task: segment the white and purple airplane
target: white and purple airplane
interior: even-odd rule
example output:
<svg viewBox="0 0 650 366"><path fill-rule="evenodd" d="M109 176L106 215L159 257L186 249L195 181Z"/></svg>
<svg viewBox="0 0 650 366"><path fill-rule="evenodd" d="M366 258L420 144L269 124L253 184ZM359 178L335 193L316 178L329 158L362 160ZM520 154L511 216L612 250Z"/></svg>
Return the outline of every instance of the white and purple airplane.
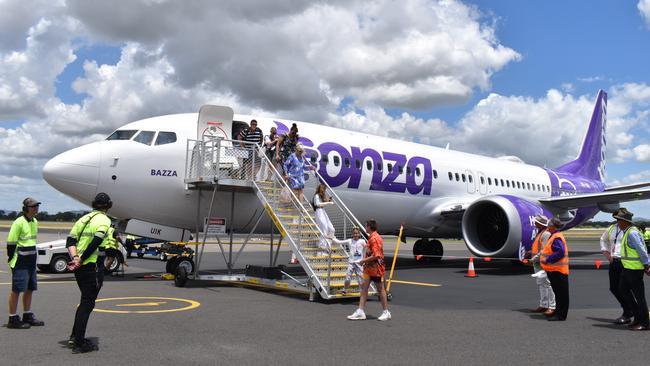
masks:
<svg viewBox="0 0 650 366"><path fill-rule="evenodd" d="M650 182L608 188L604 182L605 170L607 93L600 91L580 152L576 159L554 169L543 168L526 164L516 157L494 158L303 122L253 116L237 115L213 131L228 139L234 138L254 118L265 134L274 126L280 134L288 131L288 126L296 122L306 154L321 175L359 219L376 218L382 233L396 233L403 222L407 236L421 238L414 243L413 254L443 255L441 238L463 238L469 250L476 256L516 257L522 248L529 248L536 233L532 218L537 214L561 217L567 229L585 222L600 211L613 212L621 202L650 198ZM88 206L98 191L108 193L113 201L112 216L133 223L131 233L166 240L184 240L197 225L197 217L207 217L211 194L188 189L184 181L187 139L197 139L198 115L194 113L160 116L136 121L120 127L105 140L87 144L60 154L48 161L43 169L43 177L54 188ZM232 223L235 231L245 227L260 204L254 193L246 193L236 198L237 210ZM213 216L229 217L231 196L229 192L217 192ZM271 220L264 220L259 229L270 230Z"/></svg>

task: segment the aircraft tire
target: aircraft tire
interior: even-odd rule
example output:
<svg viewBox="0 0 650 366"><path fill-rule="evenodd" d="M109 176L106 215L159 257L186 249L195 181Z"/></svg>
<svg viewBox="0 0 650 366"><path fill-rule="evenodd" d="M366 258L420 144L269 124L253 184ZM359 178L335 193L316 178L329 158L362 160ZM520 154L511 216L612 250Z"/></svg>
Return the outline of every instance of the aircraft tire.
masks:
<svg viewBox="0 0 650 366"><path fill-rule="evenodd" d="M174 277L174 283L176 287L185 287L186 284L188 280L188 274L185 267L179 267Z"/></svg>
<svg viewBox="0 0 650 366"><path fill-rule="evenodd" d="M175 274L178 265L178 261L179 257L173 257L168 260L166 264L166 273Z"/></svg>
<svg viewBox="0 0 650 366"><path fill-rule="evenodd" d="M187 257L182 257L178 260L177 265L177 272L181 269L179 268L184 268L187 274L190 274L194 272L194 263L192 259Z"/></svg>

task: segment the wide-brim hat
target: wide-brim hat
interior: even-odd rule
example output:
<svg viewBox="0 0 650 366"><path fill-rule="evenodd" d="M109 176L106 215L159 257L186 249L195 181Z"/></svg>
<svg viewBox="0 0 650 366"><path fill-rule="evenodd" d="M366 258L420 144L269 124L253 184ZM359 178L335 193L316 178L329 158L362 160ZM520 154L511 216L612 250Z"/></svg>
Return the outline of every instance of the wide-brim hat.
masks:
<svg viewBox="0 0 650 366"><path fill-rule="evenodd" d="M535 223L545 227L549 225L548 224L549 219L545 215L541 214L534 216L534 221Z"/></svg>
<svg viewBox="0 0 650 366"><path fill-rule="evenodd" d="M616 220L622 220L631 223L633 223L632 218L634 214L628 210L624 208L620 208L613 216Z"/></svg>

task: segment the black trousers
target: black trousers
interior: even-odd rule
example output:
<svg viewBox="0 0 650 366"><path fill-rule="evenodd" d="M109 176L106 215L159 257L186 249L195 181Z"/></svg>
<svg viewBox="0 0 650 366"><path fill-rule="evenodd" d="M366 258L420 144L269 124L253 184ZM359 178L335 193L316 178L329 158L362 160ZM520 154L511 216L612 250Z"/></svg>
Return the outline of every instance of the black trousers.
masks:
<svg viewBox="0 0 650 366"><path fill-rule="evenodd" d="M99 274L95 264L88 264L81 267L75 271L75 278L81 293L80 302L75 315L73 330L72 335L74 336L76 344L81 344L85 338L85 335L88 321L91 313L95 306L95 301L101 288L99 281Z"/></svg>
<svg viewBox="0 0 650 366"><path fill-rule="evenodd" d="M628 317L632 317L634 314L633 308L626 304L620 284L623 267L620 259L613 259L612 263L609 266L609 289L621 306L623 310L623 316Z"/></svg>
<svg viewBox="0 0 650 366"><path fill-rule="evenodd" d="M621 276L620 287L626 306L633 308L634 322L645 326L650 326L648 308L645 296L644 279L644 270L632 270L623 268Z"/></svg>
<svg viewBox="0 0 650 366"><path fill-rule="evenodd" d="M569 288L568 275L563 274L559 272L553 271L548 271L547 274L549 280L552 288L555 295L556 303L555 315L558 319L565 320L567 317L569 306Z"/></svg>

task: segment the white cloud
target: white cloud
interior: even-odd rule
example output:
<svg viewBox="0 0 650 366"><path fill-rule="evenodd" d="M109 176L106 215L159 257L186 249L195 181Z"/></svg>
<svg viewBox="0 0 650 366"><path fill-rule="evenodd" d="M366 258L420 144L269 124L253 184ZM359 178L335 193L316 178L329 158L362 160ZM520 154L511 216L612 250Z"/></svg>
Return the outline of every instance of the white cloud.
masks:
<svg viewBox="0 0 650 366"><path fill-rule="evenodd" d="M650 162L650 145L646 144L643 144L636 146L633 150L636 160L640 162Z"/></svg>
<svg viewBox="0 0 650 366"><path fill-rule="evenodd" d="M647 26L650 27L650 0L639 0L637 7L641 15L644 19L645 21Z"/></svg>

